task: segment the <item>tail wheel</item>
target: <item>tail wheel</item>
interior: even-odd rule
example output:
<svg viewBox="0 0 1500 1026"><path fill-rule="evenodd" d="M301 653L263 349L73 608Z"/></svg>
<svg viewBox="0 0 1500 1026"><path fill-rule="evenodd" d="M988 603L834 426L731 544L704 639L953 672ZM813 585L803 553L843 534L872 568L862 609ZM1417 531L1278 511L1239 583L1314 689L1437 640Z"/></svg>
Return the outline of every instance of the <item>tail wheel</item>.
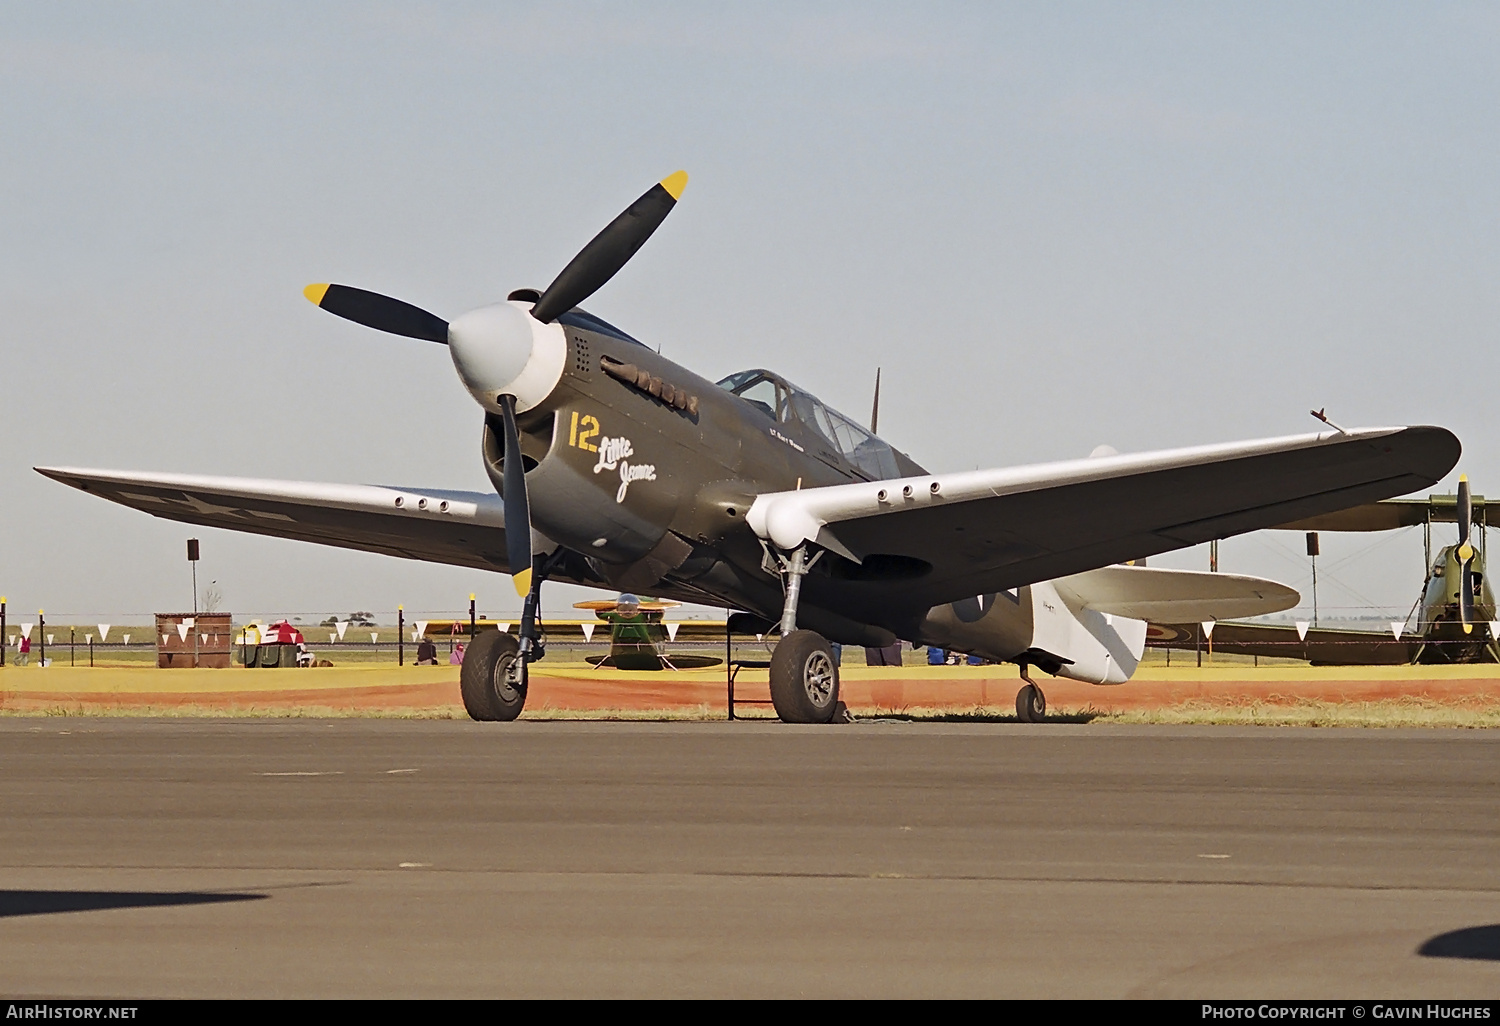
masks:
<svg viewBox="0 0 1500 1026"><path fill-rule="evenodd" d="M1044 721L1046 710L1046 701L1043 692L1035 684L1029 683L1019 689L1016 700L1016 711L1018 720L1022 722L1034 722L1039 723Z"/></svg>
<svg viewBox="0 0 1500 1026"><path fill-rule="evenodd" d="M773 652L770 669L770 693L780 720L791 723L827 723L832 721L837 711L839 688L838 668L830 645L821 635L809 630L797 630L781 639Z"/></svg>
<svg viewBox="0 0 1500 1026"><path fill-rule="evenodd" d="M516 665L519 658L519 643L517 639L502 631L490 631L476 637L465 652L460 676L461 692L465 708L472 719L480 721L511 721L519 716L524 706L527 688L524 665Z"/></svg>

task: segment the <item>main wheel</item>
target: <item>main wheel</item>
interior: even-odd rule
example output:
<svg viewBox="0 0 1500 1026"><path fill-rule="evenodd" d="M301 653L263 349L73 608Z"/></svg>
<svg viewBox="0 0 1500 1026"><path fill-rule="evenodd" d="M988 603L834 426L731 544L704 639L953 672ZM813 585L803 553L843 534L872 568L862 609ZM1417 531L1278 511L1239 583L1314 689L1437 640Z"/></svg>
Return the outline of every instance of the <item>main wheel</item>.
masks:
<svg viewBox="0 0 1500 1026"><path fill-rule="evenodd" d="M792 723L830 723L837 711L839 687L838 668L830 645L821 635L809 630L797 630L781 639L773 653L769 672L771 698L781 721Z"/></svg>
<svg viewBox="0 0 1500 1026"><path fill-rule="evenodd" d="M460 676L461 692L465 708L472 719L482 721L511 721L519 716L524 706L526 695L525 667L519 667L521 673L519 682L511 681L510 676L519 657L519 641L507 633L498 630L484 633L475 638L465 653Z"/></svg>
<svg viewBox="0 0 1500 1026"><path fill-rule="evenodd" d="M1033 684L1028 683L1018 691L1016 702L1016 711L1018 720L1022 722L1034 722L1039 723L1044 721L1046 710L1046 704L1045 697L1041 690Z"/></svg>

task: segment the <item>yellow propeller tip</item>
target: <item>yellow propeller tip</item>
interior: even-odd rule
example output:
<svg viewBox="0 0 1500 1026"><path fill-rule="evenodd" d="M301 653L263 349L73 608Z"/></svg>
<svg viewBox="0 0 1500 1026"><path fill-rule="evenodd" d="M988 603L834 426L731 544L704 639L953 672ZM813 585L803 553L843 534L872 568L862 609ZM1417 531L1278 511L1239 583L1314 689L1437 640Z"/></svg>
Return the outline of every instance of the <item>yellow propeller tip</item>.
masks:
<svg viewBox="0 0 1500 1026"><path fill-rule="evenodd" d="M1464 633L1468 634L1472 632L1472 625L1467 623L1463 624Z"/></svg>
<svg viewBox="0 0 1500 1026"><path fill-rule="evenodd" d="M322 301L327 292L330 287L330 283L319 283L317 284L309 284L304 288L303 293L307 299L315 305L321 306Z"/></svg>
<svg viewBox="0 0 1500 1026"><path fill-rule="evenodd" d="M674 201L679 200L688 180L688 173L684 170L679 170L658 183L669 193Z"/></svg>
<svg viewBox="0 0 1500 1026"><path fill-rule="evenodd" d="M1472 558L1475 552L1472 546L1465 544L1458 549L1458 555L1462 561L1467 561Z"/></svg>
<svg viewBox="0 0 1500 1026"><path fill-rule="evenodd" d="M528 569L512 576L518 595L523 597L529 594L531 581L532 570Z"/></svg>

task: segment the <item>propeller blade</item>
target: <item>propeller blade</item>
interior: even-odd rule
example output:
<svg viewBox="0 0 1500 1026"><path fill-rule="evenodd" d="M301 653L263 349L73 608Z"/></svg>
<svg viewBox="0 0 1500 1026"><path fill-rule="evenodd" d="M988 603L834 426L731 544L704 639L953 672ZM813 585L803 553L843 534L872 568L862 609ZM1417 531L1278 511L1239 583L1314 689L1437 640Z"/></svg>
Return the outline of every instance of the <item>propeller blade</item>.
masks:
<svg viewBox="0 0 1500 1026"><path fill-rule="evenodd" d="M1471 560L1465 560L1461 566L1459 594L1459 604L1460 616L1465 635L1472 631L1475 618L1473 598L1474 590L1474 576L1471 567Z"/></svg>
<svg viewBox="0 0 1500 1026"><path fill-rule="evenodd" d="M659 226L675 205L687 182L687 172L679 170L651 188L589 242L571 261L544 292L533 308L532 315L545 324L586 300L613 277L634 255Z"/></svg>
<svg viewBox="0 0 1500 1026"><path fill-rule="evenodd" d="M1467 475L1462 475L1459 480L1456 512L1458 523L1459 544L1456 553L1460 566L1459 593L1459 607L1461 623L1466 634L1471 632L1474 618L1473 601L1473 576L1472 565L1475 551L1469 540L1472 515L1472 500Z"/></svg>
<svg viewBox="0 0 1500 1026"><path fill-rule="evenodd" d="M448 323L426 311L397 299L360 289L336 284L311 284L304 289L304 295L316 305L329 312L362 325L397 335L447 344Z"/></svg>
<svg viewBox="0 0 1500 1026"><path fill-rule="evenodd" d="M498 398L502 408L504 443L503 464L503 511L507 544L507 553L510 570L518 594L524 597L530 593L532 566L531 535L526 479L515 417L515 397L505 393Z"/></svg>
<svg viewBox="0 0 1500 1026"><path fill-rule="evenodd" d="M1457 505L1456 513L1458 524L1459 545L1461 548L1468 545L1472 518L1472 501L1469 483L1466 475L1461 475L1458 486Z"/></svg>

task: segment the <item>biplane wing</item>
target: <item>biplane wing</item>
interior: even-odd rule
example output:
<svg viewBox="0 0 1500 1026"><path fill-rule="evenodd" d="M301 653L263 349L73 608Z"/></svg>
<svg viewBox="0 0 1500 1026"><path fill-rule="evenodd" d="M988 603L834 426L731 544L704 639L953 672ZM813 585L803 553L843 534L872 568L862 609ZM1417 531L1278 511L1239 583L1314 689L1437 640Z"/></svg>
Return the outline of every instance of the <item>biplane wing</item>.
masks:
<svg viewBox="0 0 1500 1026"><path fill-rule="evenodd" d="M1148 626L1146 641L1148 647L1306 660L1316 665L1405 665L1414 662L1425 643L1421 637L1408 634L1397 640L1391 631L1382 632L1308 627L1304 632L1290 624L1259 624L1222 622L1214 624L1210 637L1200 623L1153 623Z"/></svg>

